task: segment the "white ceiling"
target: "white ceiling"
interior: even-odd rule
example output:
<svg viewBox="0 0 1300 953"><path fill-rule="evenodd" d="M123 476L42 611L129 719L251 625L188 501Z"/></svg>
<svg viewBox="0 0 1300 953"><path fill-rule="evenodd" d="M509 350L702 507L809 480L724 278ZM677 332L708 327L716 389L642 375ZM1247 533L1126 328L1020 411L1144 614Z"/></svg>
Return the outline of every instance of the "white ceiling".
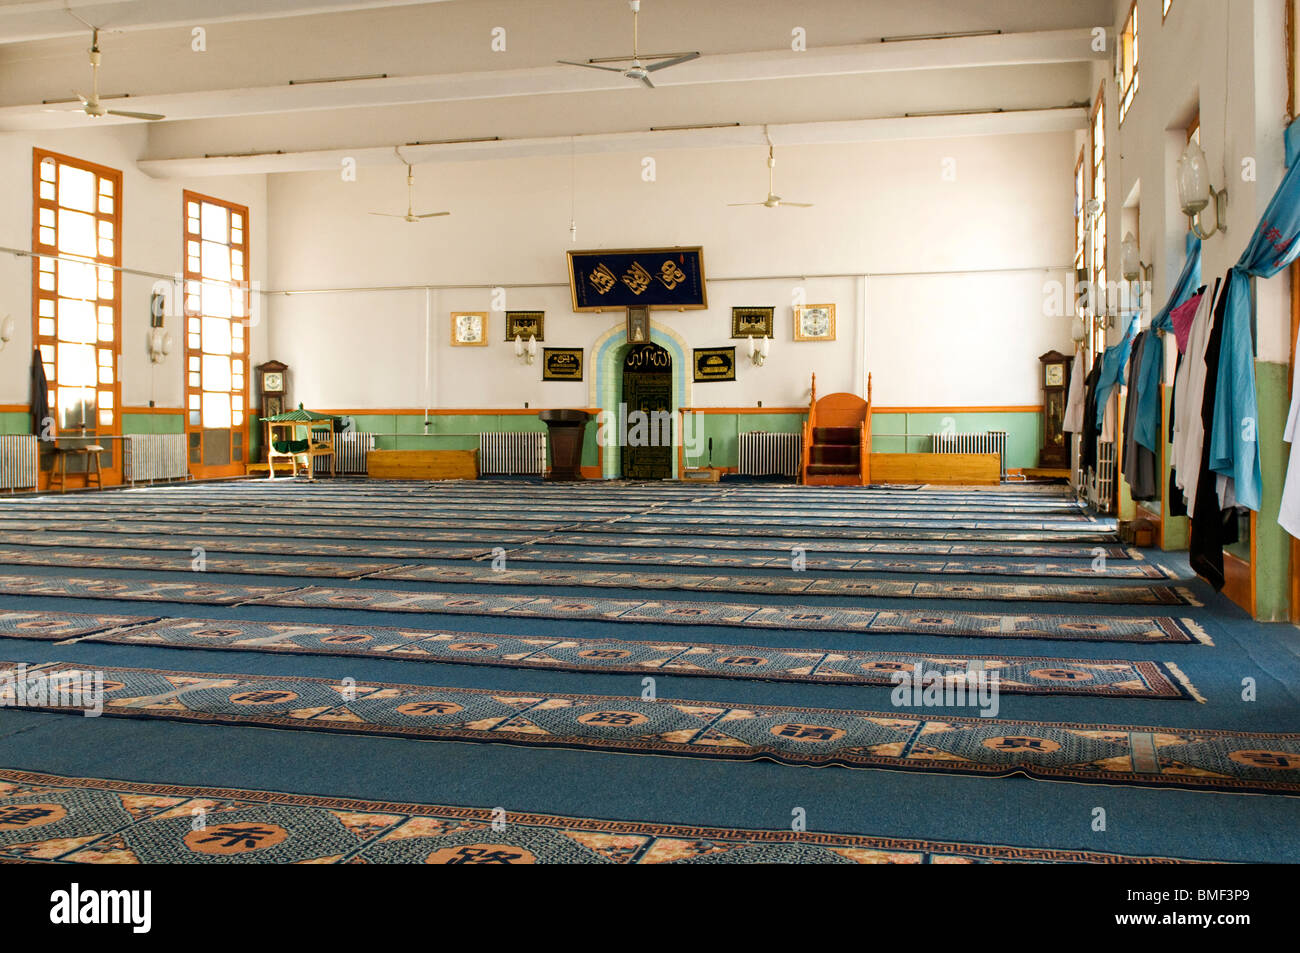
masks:
<svg viewBox="0 0 1300 953"><path fill-rule="evenodd" d="M70 5L79 16L104 28L101 87L107 106L167 114L168 119L149 126L148 160L193 160L248 152L319 153L351 149L390 154L393 144L482 137L510 140L643 134L648 128L690 124L782 124L853 123L944 111L1053 110L1087 101L1091 91L1089 29L1109 22L1113 5L1107 0L814 0L798 4L769 0L643 0L640 22L642 52L701 51L700 59L658 73L653 91L614 74L556 65L556 61L631 53L631 16L625 0L227 0L219 5L192 0L119 0ZM55 0L0 0L0 132L132 122L90 119L62 101L89 85L88 31ZM879 38L996 29L1003 35L882 43ZM806 31L807 52L791 51L791 30ZM384 77L302 85L290 81L380 75ZM191 51L192 30L206 30L206 52ZM491 51L495 27L505 28L506 52ZM223 163L208 165L209 173L237 170Z"/></svg>

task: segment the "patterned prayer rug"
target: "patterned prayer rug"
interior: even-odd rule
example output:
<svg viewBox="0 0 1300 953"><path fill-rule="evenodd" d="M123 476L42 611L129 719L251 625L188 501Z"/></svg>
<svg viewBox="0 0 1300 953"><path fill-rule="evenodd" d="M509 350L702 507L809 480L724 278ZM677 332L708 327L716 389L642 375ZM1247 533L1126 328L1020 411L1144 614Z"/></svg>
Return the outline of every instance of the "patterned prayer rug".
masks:
<svg viewBox="0 0 1300 953"><path fill-rule="evenodd" d="M539 545L582 547L621 547L738 550L750 552L785 551L797 546L811 552L968 556L1003 556L1025 558L1087 558L1128 559L1141 558L1140 552L1121 545L1037 545L1010 543L946 542L882 542L851 539L813 537L806 532L780 540L765 539L757 528L750 527L744 538L717 538L679 534L662 535L614 533L614 527L626 524L614 524L599 533L571 532L535 537L533 541Z"/></svg>
<svg viewBox="0 0 1300 953"><path fill-rule="evenodd" d="M978 559L959 561L943 559L823 556L812 550L770 555L715 551L694 553L686 552L618 550L587 550L566 546L551 546L546 548L530 547L509 551L509 559L528 562L558 562L748 568L790 568L793 558L801 555L806 568L833 571L882 572L920 574L965 574L1043 577L1073 577L1125 579L1174 579L1174 574L1155 564L1142 561L1116 563L1105 559L1100 566L1086 561L1073 562L1021 561Z"/></svg>
<svg viewBox="0 0 1300 953"><path fill-rule="evenodd" d="M350 560L335 562L324 560L311 561L257 557L241 558L205 553L193 556L192 552L169 554L87 553L64 550L23 550L0 547L0 565L20 565L53 566L63 568L95 568L264 575L279 575L330 578L359 578L384 570L398 568L397 564Z"/></svg>
<svg viewBox="0 0 1300 953"><path fill-rule="evenodd" d="M771 576L710 576L683 574L618 573L595 570L491 570L484 567L406 566L371 577L453 584L510 584L528 586L580 586L662 590L716 591L893 598L980 600L984 601L1086 603L1122 605L1202 605L1191 589L1164 585L1091 586L1067 583L939 582L917 581L827 579L799 574ZM284 586L246 586L223 582L201 583L149 580L0 574L0 594L224 605L238 605L291 589Z"/></svg>
<svg viewBox="0 0 1300 953"><path fill-rule="evenodd" d="M705 526L707 532L681 534L668 527L639 527L624 523L603 524L599 528L582 526L580 532L570 532L568 526L545 524L522 534L517 523L497 523L458 529L435 523L433 528L404 527L328 526L305 524L276 527L276 540L344 539L354 543L360 540L411 541L417 546L376 553L373 547L365 547L366 552L382 555L403 554L418 558L428 541L468 541L498 545L534 542L559 545L758 550L788 549L793 546L826 552L852 552L893 554L1006 556L1028 558L1085 558L1130 559L1135 552L1124 545L1047 544L1039 545L1010 542L955 542L935 541L893 542L860 540L855 532L841 530L810 539L805 531L759 533L752 527ZM179 518L170 522L122 522L38 521L6 520L0 517L0 535L14 534L9 541L27 546L34 542L31 533L43 533L74 545L97 546L93 534L114 534L123 537L122 547L152 548L148 537L194 534L195 540L164 540L162 548L186 548L210 537L251 537L265 541L265 522L201 522ZM513 532L486 534L485 529L506 528ZM85 543L76 543L70 534L84 534ZM302 545L286 544L302 553Z"/></svg>
<svg viewBox="0 0 1300 953"><path fill-rule="evenodd" d="M483 539L481 534L464 534L465 541L477 541L477 546L453 547L415 543L355 542L335 542L305 539L231 536L148 536L97 534L81 532L67 533L42 532L30 533L0 533L0 545L103 549L208 551L238 553L404 559L470 559L490 553L493 546L536 542L545 537L534 534L509 534Z"/></svg>
<svg viewBox="0 0 1300 953"><path fill-rule="evenodd" d="M615 490L603 486L584 495L559 495L497 485L480 492L460 495L395 493L388 490L369 492L354 484L350 489L304 494L280 487L269 492L233 494L209 487L175 490L159 486L105 499L91 496L60 498L56 495L16 497L2 502L10 509L141 509L165 503L178 507L255 507L270 506L327 510L363 504L396 507L458 510L482 506L508 510L513 504L502 499L517 500L523 509L582 511L596 513L647 511L715 510L730 513L742 509L757 514L781 514L812 509L849 516L880 513L912 513L931 515L938 511L1013 517L1025 514L1088 520L1105 519L1074 503L1057 499L1000 498L983 499L955 494L893 496L873 495L850 499L831 499L818 496L801 500L777 500L734 495L657 498L623 488Z"/></svg>
<svg viewBox="0 0 1300 953"><path fill-rule="evenodd" d="M13 637L26 639L57 640L82 637L139 621L138 617L96 614L88 614L0 609L0 637Z"/></svg>
<svg viewBox="0 0 1300 953"><path fill-rule="evenodd" d="M633 520L602 520L597 522L515 519L503 521L466 516L457 518L383 517L359 510L334 526L324 525L320 514L302 514L310 522L286 526L278 538L405 539L430 539L441 531L529 531L541 535L560 531L641 535L688 534L690 539L743 536L773 539L807 539L809 530L798 525L725 524L707 521L689 524L639 523ZM6 517L0 507L0 529L38 531L145 532L175 534L208 532L209 524L228 528L226 535L265 536L265 514L238 512L215 514L156 511L145 514L41 514L38 519ZM992 530L902 529L897 530L818 525L817 539L970 541L978 553L988 555L1006 554L998 548L1016 543L1036 544L1061 556L1090 556L1095 545L1116 544L1116 534L1112 531L1036 533Z"/></svg>
<svg viewBox="0 0 1300 953"><path fill-rule="evenodd" d="M1014 601L1076 602L1123 605L1203 605L1189 588L1163 585L1090 586L1068 583L1013 583L991 582L952 583L822 578L791 572L768 575L705 575L673 572L660 574L577 569L495 569L480 564L464 566L408 566L376 574L370 578L442 583L491 584L560 587L585 587L722 592L754 592L775 595L813 595L833 597L906 598L945 598Z"/></svg>
<svg viewBox="0 0 1300 953"><path fill-rule="evenodd" d="M1037 638L1070 641L1168 642L1213 644L1196 620L1159 616L1019 615L923 610L892 611L862 608L746 605L717 602L684 602L472 594L307 586L259 599L253 604L305 608L334 608L375 611L459 614L524 618L576 619L682 625L751 626L780 629L859 632L866 634L922 634L960 637Z"/></svg>
<svg viewBox="0 0 1300 953"><path fill-rule="evenodd" d="M271 594L289 591L289 587L245 586L227 583L209 583L128 579L130 580L6 574L0 576L0 594L10 595L207 604L212 605L239 605Z"/></svg>
<svg viewBox="0 0 1300 953"><path fill-rule="evenodd" d="M756 526L762 528L761 536L776 538L807 537L806 529L792 525L705 522L688 524L670 523L657 517L650 521L628 518L601 518L587 521L572 513L563 519L512 518L506 519L469 514L452 517L433 514L402 517L376 515L364 509L346 516L330 515L337 523L326 523L320 513L295 514L302 521L277 528L286 535L324 538L429 539L433 533L452 531L535 531L541 533L565 531L651 535L689 532L689 538L754 535ZM74 511L50 506L38 512L18 513L0 507L0 529L20 531L44 530L143 533L225 532L231 535L260 535L265 533L266 517L262 512L201 510L169 512L163 507L152 507L146 512L124 511ZM893 539L893 534L879 530L834 526L818 526L818 538ZM1114 532L1092 533L1113 540ZM919 531L940 538L945 534Z"/></svg>
<svg viewBox="0 0 1300 953"><path fill-rule="evenodd" d="M541 694L287 676L221 675L116 667L92 671L68 662L22 668L0 662L0 701L20 708L85 714L79 707L61 707L53 696L70 684L98 685L103 714L241 726L314 730L418 739L468 741L731 760L768 760L790 765L885 768L996 777L1019 775L1040 779L1300 796L1300 734L1061 723L914 714L911 704L886 712L855 711L551 693ZM920 690L913 701L929 710Z"/></svg>
<svg viewBox="0 0 1300 953"><path fill-rule="evenodd" d="M0 769L0 859L76 863L214 863L657 864L832 863L913 864L1032 863L1176 863L1177 859L1103 853L812 832L734 829L564 817L489 809L372 801L279 793L67 777Z"/></svg>
<svg viewBox="0 0 1300 953"><path fill-rule="evenodd" d="M33 548L0 547L0 564L120 568L171 571L193 571L199 552L206 571L241 574L265 574L336 578L357 578L400 567L392 563L372 562L365 558L479 560L499 555L488 547L364 545L252 539L142 539L35 533L21 539L21 544ZM804 550L774 555L713 551L693 553L656 550L589 550L564 546L544 548L534 546L506 551L510 559L524 562L688 566L707 568L747 568L790 569L794 558L801 557L805 569L817 571L880 572L917 574L1002 575L1021 577L1080 577L1094 579L1172 579L1174 575L1160 566L1142 561L1067 562L991 560L960 561L941 559L824 556ZM79 551L79 547L110 549L158 549L164 552L105 554ZM260 555L273 553L335 556L313 560L275 559ZM247 559L224 554L249 552Z"/></svg>
<svg viewBox="0 0 1300 953"><path fill-rule="evenodd" d="M296 622L93 616L45 613L35 629L22 627L35 613L0 612L0 636L46 639L77 637L78 641L200 649L397 658L433 662L619 674L662 673L716 678L858 685L893 685L902 673L925 679L954 680L997 674L1000 691L1021 694L1061 694L1089 696L1202 700L1180 670L1171 663L1101 659L957 657L905 652L870 652L660 641L632 642L615 639L560 638Z"/></svg>

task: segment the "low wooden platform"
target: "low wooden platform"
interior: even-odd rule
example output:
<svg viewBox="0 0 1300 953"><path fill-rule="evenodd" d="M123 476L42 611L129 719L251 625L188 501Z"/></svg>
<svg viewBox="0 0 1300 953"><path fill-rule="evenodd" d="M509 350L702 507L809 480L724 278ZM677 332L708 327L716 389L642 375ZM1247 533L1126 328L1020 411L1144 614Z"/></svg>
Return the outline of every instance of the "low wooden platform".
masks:
<svg viewBox="0 0 1300 953"><path fill-rule="evenodd" d="M407 479L428 480L477 479L477 450L372 450L367 455L367 475L372 478L395 480Z"/></svg>
<svg viewBox="0 0 1300 953"><path fill-rule="evenodd" d="M1065 468L1052 468L1034 467L1032 468L1025 468L1020 471L1026 479L1069 479L1070 475L1069 469Z"/></svg>
<svg viewBox="0 0 1300 953"><path fill-rule="evenodd" d="M927 483L931 484L996 485L1001 482L1001 463L999 454L874 453L870 454L870 482L875 483Z"/></svg>

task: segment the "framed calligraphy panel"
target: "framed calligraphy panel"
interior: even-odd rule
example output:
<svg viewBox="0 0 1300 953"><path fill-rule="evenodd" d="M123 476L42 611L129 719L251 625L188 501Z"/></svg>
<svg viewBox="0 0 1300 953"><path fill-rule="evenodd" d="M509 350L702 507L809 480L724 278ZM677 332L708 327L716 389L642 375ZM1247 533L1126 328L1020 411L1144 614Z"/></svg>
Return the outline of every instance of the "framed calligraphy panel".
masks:
<svg viewBox="0 0 1300 953"><path fill-rule="evenodd" d="M571 292L574 310L591 312L641 306L649 308L694 310L707 308L702 247L693 247L628 250L571 251L567 253Z"/></svg>

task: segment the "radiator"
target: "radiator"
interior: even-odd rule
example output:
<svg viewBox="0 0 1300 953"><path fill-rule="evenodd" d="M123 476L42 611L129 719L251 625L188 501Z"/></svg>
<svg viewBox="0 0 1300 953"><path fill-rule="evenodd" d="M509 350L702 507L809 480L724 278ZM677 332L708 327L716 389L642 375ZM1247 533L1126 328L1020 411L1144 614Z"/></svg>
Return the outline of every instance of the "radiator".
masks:
<svg viewBox="0 0 1300 953"><path fill-rule="evenodd" d="M1003 431L988 431L972 433L936 433L931 435L933 453L995 453L999 455L1001 479L1006 480L1006 443L1007 433Z"/></svg>
<svg viewBox="0 0 1300 953"><path fill-rule="evenodd" d="M334 474L365 474L367 470L367 454L375 448L375 437L374 433L352 432L337 432L332 434ZM330 472L330 463L328 458L312 457L313 476ZM318 432L315 436L319 440L323 434Z"/></svg>
<svg viewBox="0 0 1300 953"><path fill-rule="evenodd" d="M1116 465L1116 448L1114 442L1099 440L1097 444L1097 459L1095 471L1090 471L1090 478L1086 480L1087 500L1099 513L1108 514L1113 513L1112 502L1114 497Z"/></svg>
<svg viewBox="0 0 1300 953"><path fill-rule="evenodd" d="M11 490L37 487L37 457L38 437L34 435L0 435L0 489Z"/></svg>
<svg viewBox="0 0 1300 953"><path fill-rule="evenodd" d="M545 432L498 432L480 434L478 463L480 475L543 475L546 468L547 450Z"/></svg>
<svg viewBox="0 0 1300 953"><path fill-rule="evenodd" d="M123 453L124 479L132 483L185 478L189 477L185 434L139 434L124 436L123 441Z"/></svg>
<svg viewBox="0 0 1300 953"><path fill-rule="evenodd" d="M799 477L802 453L802 434L794 433L742 432L739 436L738 474L759 476L780 475L793 478Z"/></svg>

